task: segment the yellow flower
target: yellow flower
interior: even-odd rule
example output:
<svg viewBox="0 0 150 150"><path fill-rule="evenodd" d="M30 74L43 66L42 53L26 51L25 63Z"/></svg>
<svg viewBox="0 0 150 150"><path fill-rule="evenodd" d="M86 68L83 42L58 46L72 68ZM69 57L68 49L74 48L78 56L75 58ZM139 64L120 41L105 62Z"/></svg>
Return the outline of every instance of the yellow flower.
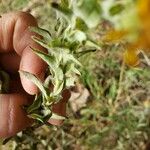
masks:
<svg viewBox="0 0 150 150"><path fill-rule="evenodd" d="M139 20L140 25L138 31L139 29L139 34L137 40L130 44L124 54L124 59L126 63L127 64L131 66L135 66L139 64L139 60L138 56L139 50L142 50L146 52L146 53L150 52L150 0L138 0L137 7L137 13Z"/></svg>
<svg viewBox="0 0 150 150"><path fill-rule="evenodd" d="M138 0L137 4L137 8L140 19L148 21L146 20L150 20L147 18L150 14L149 12L150 8L150 0Z"/></svg>
<svg viewBox="0 0 150 150"><path fill-rule="evenodd" d="M140 33L139 37L141 45L141 48L146 52L150 51L150 0L139 0L137 4L138 16L139 16L140 24Z"/></svg>
<svg viewBox="0 0 150 150"><path fill-rule="evenodd" d="M127 49L124 53L124 60L127 65L132 66L137 66L139 64L139 60L138 53L139 52L136 48L136 46L131 45L126 47L128 48Z"/></svg>
<svg viewBox="0 0 150 150"><path fill-rule="evenodd" d="M135 26L136 30L135 30L132 28L126 29L122 28L122 30L117 30L113 29L107 32L103 38L102 39L103 42L110 43L117 43L123 40L127 42L128 43L126 46L126 50L124 54L124 62L130 66L134 66L138 65L140 61L139 60L138 54L140 50L142 50L147 53L150 52L150 0L138 0L136 4L135 18L138 18L138 23L137 25L135 21ZM135 34L136 36L136 38L131 39L132 35L134 37ZM132 19L131 17L131 21L132 23ZM123 19L125 18L120 18Z"/></svg>
<svg viewBox="0 0 150 150"><path fill-rule="evenodd" d="M103 42L113 43L120 42L127 33L126 31L121 31L112 30L108 31L104 37L102 39Z"/></svg>

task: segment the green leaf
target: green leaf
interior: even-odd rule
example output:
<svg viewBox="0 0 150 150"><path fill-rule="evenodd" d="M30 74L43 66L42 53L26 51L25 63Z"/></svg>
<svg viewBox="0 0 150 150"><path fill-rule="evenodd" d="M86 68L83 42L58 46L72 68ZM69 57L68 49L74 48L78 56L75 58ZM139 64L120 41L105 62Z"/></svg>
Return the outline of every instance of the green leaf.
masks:
<svg viewBox="0 0 150 150"><path fill-rule="evenodd" d="M76 22L76 29L83 31L87 31L88 29L87 25L86 24L81 18L77 17Z"/></svg>
<svg viewBox="0 0 150 150"><path fill-rule="evenodd" d="M41 115L37 115L39 114L31 113L33 114L29 114L28 117L39 121L42 123L44 123L43 116Z"/></svg>
<svg viewBox="0 0 150 150"><path fill-rule="evenodd" d="M63 71L57 66L60 64L56 63L55 58L56 57L53 57L47 54L37 50L36 51L33 47L32 49L35 53L36 54L48 64L50 68L57 77L59 80L63 80Z"/></svg>
<svg viewBox="0 0 150 150"><path fill-rule="evenodd" d="M109 11L110 15L113 16L120 13L124 10L124 6L121 4L117 4L113 6L112 6Z"/></svg>
<svg viewBox="0 0 150 150"><path fill-rule="evenodd" d="M96 27L99 23L101 18L101 7L98 1L99 0L75 0L77 1L73 1L73 10L76 16L82 19L83 19L83 20L87 25L90 28Z"/></svg>
<svg viewBox="0 0 150 150"><path fill-rule="evenodd" d="M37 55L43 60L52 68L54 67L55 63L55 58L50 55L35 49L31 47L31 48L36 55Z"/></svg>
<svg viewBox="0 0 150 150"><path fill-rule="evenodd" d="M51 119L64 120L66 119L66 117L58 115L59 114L53 113L52 114Z"/></svg>
<svg viewBox="0 0 150 150"><path fill-rule="evenodd" d="M92 40L92 39L88 37L87 42L86 40L85 46L88 47L94 48L100 50L101 50L101 45L97 43L97 42Z"/></svg>
<svg viewBox="0 0 150 150"><path fill-rule="evenodd" d="M81 75L81 73L76 69L75 64L71 63L66 66L66 71L65 76L70 77L72 77L73 72L74 73L78 75Z"/></svg>
<svg viewBox="0 0 150 150"><path fill-rule="evenodd" d="M51 71L53 72L54 76L52 82L53 80L54 86L54 92L52 93L56 93L52 95L56 95L58 94L62 91L64 82L63 81L63 72L61 68L58 66L54 64L56 64L56 60L55 62L54 57L50 56L49 55L42 52L36 50L32 48L33 51L41 58L49 65Z"/></svg>
<svg viewBox="0 0 150 150"><path fill-rule="evenodd" d="M44 87L49 88L50 87L51 79L52 81L52 76L50 75L45 79L44 83Z"/></svg>
<svg viewBox="0 0 150 150"><path fill-rule="evenodd" d="M81 75L79 71L78 72L78 68L77 70L74 63L70 63L72 64L68 64L66 68L65 79L66 80L65 83L67 88L74 86L75 86L74 83L75 85L75 81L77 77L76 75Z"/></svg>
<svg viewBox="0 0 150 150"><path fill-rule="evenodd" d="M49 45L51 44L46 43L44 40L40 39L35 36L32 36L32 38L33 40L44 48L47 49L50 54L54 55L54 52L51 46ZM29 48L34 49L32 47Z"/></svg>
<svg viewBox="0 0 150 150"><path fill-rule="evenodd" d="M45 97L47 100L48 98L48 94L43 85L41 81L34 75L28 72L24 71L19 70L21 71L19 71L20 75L21 75L25 77L32 82L40 89L42 93Z"/></svg>
<svg viewBox="0 0 150 150"><path fill-rule="evenodd" d="M83 43L81 42L86 41L87 38L85 33L79 30L75 30L70 34L72 35L68 38L71 38L72 41L78 41L79 43Z"/></svg>
<svg viewBox="0 0 150 150"><path fill-rule="evenodd" d="M13 137L8 137L10 138L2 139L2 141L1 141L3 145L4 145L9 142L12 138Z"/></svg>
<svg viewBox="0 0 150 150"><path fill-rule="evenodd" d="M69 88L75 86L75 83L76 77L68 77L70 78L66 78L66 88Z"/></svg>
<svg viewBox="0 0 150 150"><path fill-rule="evenodd" d="M61 0L61 5L65 7L69 7L69 0Z"/></svg>
<svg viewBox="0 0 150 150"><path fill-rule="evenodd" d="M27 113L30 114L34 112L34 111L39 109L41 107L42 101L42 96L41 95L37 95L34 101L27 109Z"/></svg>
<svg viewBox="0 0 150 150"><path fill-rule="evenodd" d="M49 107L46 106L44 110L42 110L42 114L44 114L44 116L48 116L53 114L52 113Z"/></svg>
<svg viewBox="0 0 150 150"><path fill-rule="evenodd" d="M83 50L80 52L76 53L77 57L80 57L86 54L93 52L97 51L96 50L95 48L92 48L87 50Z"/></svg>
<svg viewBox="0 0 150 150"><path fill-rule="evenodd" d="M59 67L58 67L53 70L54 74L54 79L56 79L61 82L62 80L63 82L64 77L63 70Z"/></svg>
<svg viewBox="0 0 150 150"><path fill-rule="evenodd" d="M78 74L76 75L81 75L80 71L78 69L77 70L73 64L73 67L71 68L73 73Z"/></svg>
<svg viewBox="0 0 150 150"><path fill-rule="evenodd" d="M117 92L117 84L115 79L114 78L111 82L111 84L109 90L109 96L108 94L109 98L111 98L113 101L115 99Z"/></svg>
<svg viewBox="0 0 150 150"><path fill-rule="evenodd" d="M63 14L64 17L68 20L70 20L72 16L72 13L73 15L71 8L70 10L67 6L63 5L60 5L54 2L52 3L51 4L52 8L56 9L56 10L62 14Z"/></svg>
<svg viewBox="0 0 150 150"><path fill-rule="evenodd" d="M36 120L42 123L43 123L47 122L50 118L52 114L51 110L49 108L48 110L46 106L43 111L42 109L40 113L41 114L35 113L29 114L28 117Z"/></svg>
<svg viewBox="0 0 150 150"><path fill-rule="evenodd" d="M70 62L75 63L80 66L82 66L80 62L73 56L74 55L70 53L69 54L68 49L57 48L58 53L61 57L63 59L63 63L66 64L68 62L69 63Z"/></svg>
<svg viewBox="0 0 150 150"><path fill-rule="evenodd" d="M30 31L34 32L38 34L44 38L44 41L49 42L51 40L51 36L50 32L44 29L37 27L29 27Z"/></svg>
<svg viewBox="0 0 150 150"><path fill-rule="evenodd" d="M68 60L70 60L77 64L77 65L82 66L81 64L73 55L69 54L68 56Z"/></svg>
<svg viewBox="0 0 150 150"><path fill-rule="evenodd" d="M56 80L56 81L53 92L53 94L52 92L53 96L57 96L58 95L62 92L64 85L64 81L60 81Z"/></svg>

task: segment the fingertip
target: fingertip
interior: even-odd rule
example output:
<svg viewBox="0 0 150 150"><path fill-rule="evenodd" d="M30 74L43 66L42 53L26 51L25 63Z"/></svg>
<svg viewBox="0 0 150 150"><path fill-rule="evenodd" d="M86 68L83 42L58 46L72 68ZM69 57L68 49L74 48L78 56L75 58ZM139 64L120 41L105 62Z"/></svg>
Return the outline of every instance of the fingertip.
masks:
<svg viewBox="0 0 150 150"><path fill-rule="evenodd" d="M24 51L22 55L22 56L20 64L20 70L26 71L36 76L39 80L43 81L44 80L45 70L46 70L46 66L45 62L43 62L41 58L40 58L35 54L33 52L28 45ZM31 81L24 76L20 75L22 76L20 76L22 85L25 91L29 94L33 95L38 93L39 91L36 85Z"/></svg>
<svg viewBox="0 0 150 150"><path fill-rule="evenodd" d="M28 94L33 95L37 94L39 91L38 87L31 81L21 74L20 73L20 77L22 85L24 89ZM43 81L44 77L44 72L42 72L42 73L38 75L38 73L36 76L39 80Z"/></svg>
<svg viewBox="0 0 150 150"><path fill-rule="evenodd" d="M64 120L53 119L49 119L48 123L53 124L51 125L62 126L64 122Z"/></svg>
<svg viewBox="0 0 150 150"><path fill-rule="evenodd" d="M33 83L25 77L24 78L21 74L20 76L22 85L24 89L28 94L33 95L37 94L38 93L38 89L34 83Z"/></svg>
<svg viewBox="0 0 150 150"><path fill-rule="evenodd" d="M52 110L53 112L61 116L66 116L66 107L68 100L70 97L70 91L68 90L64 90L62 94L62 98L63 97L61 101L56 104L53 105ZM53 125L62 126L64 122L64 120L51 118L48 120L48 124L49 123Z"/></svg>

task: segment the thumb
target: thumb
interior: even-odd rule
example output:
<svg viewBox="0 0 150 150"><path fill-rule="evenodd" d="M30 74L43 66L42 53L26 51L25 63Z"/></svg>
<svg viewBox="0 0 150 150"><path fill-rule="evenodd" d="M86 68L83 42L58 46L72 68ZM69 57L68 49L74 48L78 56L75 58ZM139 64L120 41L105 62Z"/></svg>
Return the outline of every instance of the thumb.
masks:
<svg viewBox="0 0 150 150"><path fill-rule="evenodd" d="M9 52L16 53L21 57L19 69L25 71L29 72L35 75L41 80L43 80L45 72L46 66L46 65L37 55L33 53L30 47L41 50L42 51L47 51L44 49L39 45L35 42L33 41L31 37L37 35L29 30L29 26L37 26L37 23L35 18L31 15L27 13L23 12L13 12L11 13L5 14L4 13L0 19L0 38L1 36L0 45L0 52L8 54ZM21 76L21 82L25 91L30 94L32 95L37 93L38 89L31 81L26 79L25 77Z"/></svg>

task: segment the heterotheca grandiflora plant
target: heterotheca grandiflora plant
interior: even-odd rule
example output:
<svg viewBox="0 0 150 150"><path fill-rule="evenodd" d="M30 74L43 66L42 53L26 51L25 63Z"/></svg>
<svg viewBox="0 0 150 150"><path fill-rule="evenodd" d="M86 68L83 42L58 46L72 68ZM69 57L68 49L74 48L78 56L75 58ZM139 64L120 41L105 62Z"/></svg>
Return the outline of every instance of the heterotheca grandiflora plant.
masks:
<svg viewBox="0 0 150 150"><path fill-rule="evenodd" d="M25 106L24 108L27 112L29 117L35 119L35 126L40 125L46 123L49 118L61 119L65 119L65 117L56 114L52 112L52 106L58 102L62 99L62 91L71 87L75 85L76 78L79 74L80 76L79 67L83 66L79 62L78 58L83 55L89 52L94 51L99 48L98 44L88 37L88 30L97 26L100 20L101 9L98 0L71 0L73 1L66 0L62 0L58 3L52 3L52 8L56 9L56 20L54 23L54 29L50 32L44 29L35 27L31 27L30 30L38 34L41 38L34 36L31 38L40 45L47 50L47 53L42 52L38 49L31 47L31 50L43 60L47 63L48 67L46 73L45 81L41 82L36 76L28 72L20 70L19 73L24 76L28 79L32 81L39 89L40 93L36 95L33 103L29 106ZM1 93L6 92L9 79L7 74L1 70L0 75L3 78L0 78L0 89Z"/></svg>

